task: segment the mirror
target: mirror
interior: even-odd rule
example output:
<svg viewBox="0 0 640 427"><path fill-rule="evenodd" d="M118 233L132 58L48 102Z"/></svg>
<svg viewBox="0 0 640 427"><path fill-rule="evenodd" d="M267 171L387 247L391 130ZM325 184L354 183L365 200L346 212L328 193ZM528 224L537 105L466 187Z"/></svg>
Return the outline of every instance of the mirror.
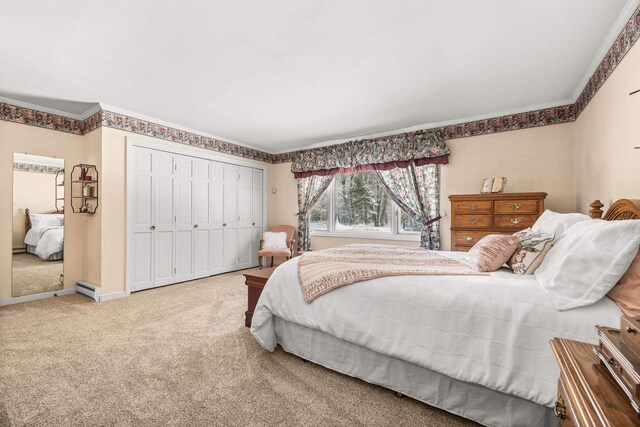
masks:
<svg viewBox="0 0 640 427"><path fill-rule="evenodd" d="M12 267L12 297L18 297L63 289L64 201L64 160L62 159L15 153L14 158L13 182Z"/></svg>

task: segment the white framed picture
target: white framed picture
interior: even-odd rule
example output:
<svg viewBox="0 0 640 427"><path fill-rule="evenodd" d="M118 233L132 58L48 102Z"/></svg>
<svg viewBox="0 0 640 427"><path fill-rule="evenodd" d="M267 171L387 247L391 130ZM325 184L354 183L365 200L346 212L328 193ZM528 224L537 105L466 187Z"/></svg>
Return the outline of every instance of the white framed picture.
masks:
<svg viewBox="0 0 640 427"><path fill-rule="evenodd" d="M483 181L481 193L491 193L492 191L494 180L494 178L487 178L483 180Z"/></svg>
<svg viewBox="0 0 640 427"><path fill-rule="evenodd" d="M506 177L495 177L493 181L491 193L502 193L504 190L506 183Z"/></svg>

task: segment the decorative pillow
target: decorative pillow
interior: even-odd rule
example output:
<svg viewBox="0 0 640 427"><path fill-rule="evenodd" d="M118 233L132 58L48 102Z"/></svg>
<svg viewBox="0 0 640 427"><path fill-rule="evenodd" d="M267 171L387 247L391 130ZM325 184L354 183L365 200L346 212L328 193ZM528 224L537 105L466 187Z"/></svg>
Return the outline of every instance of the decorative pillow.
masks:
<svg viewBox="0 0 640 427"><path fill-rule="evenodd" d="M613 300L627 316L640 317L640 253L638 253L629 268L612 289L608 292L607 296Z"/></svg>
<svg viewBox="0 0 640 427"><path fill-rule="evenodd" d="M510 259L508 263L509 267L517 274L533 274L535 270L539 267L548 251L553 247L555 235L551 234L534 232L530 227L514 234L519 240L517 248L515 252Z"/></svg>
<svg viewBox="0 0 640 427"><path fill-rule="evenodd" d="M563 238L557 242L544 259L541 266L534 273L538 281L558 310L564 310L589 305L598 301L608 293L628 269L636 255L640 244L640 220L623 220L615 221L591 220L577 223L567 230Z"/></svg>
<svg viewBox="0 0 640 427"><path fill-rule="evenodd" d="M31 222L32 228L49 227L55 227L64 225L64 215L60 214L31 214L29 215Z"/></svg>
<svg viewBox="0 0 640 427"><path fill-rule="evenodd" d="M551 211L547 209L543 213L537 220L531 228L535 232L551 234L555 235L556 241L560 240L568 229L575 224L584 221L589 221L592 219L587 215L576 213L559 213Z"/></svg>
<svg viewBox="0 0 640 427"><path fill-rule="evenodd" d="M287 237L287 232L265 232L263 235L264 244L263 249L289 249L286 241Z"/></svg>
<svg viewBox="0 0 640 427"><path fill-rule="evenodd" d="M517 247L519 241L517 237L510 235L491 234L486 236L480 240L472 247L468 253L467 261L471 266L479 271L484 272L494 271L498 269L510 259Z"/></svg>

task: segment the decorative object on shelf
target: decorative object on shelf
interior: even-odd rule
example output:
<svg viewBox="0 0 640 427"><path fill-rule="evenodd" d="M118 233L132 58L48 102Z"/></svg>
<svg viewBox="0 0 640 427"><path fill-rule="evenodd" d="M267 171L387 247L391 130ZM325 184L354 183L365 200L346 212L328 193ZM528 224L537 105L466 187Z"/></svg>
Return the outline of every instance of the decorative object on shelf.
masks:
<svg viewBox="0 0 640 427"><path fill-rule="evenodd" d="M80 164L74 166L71 173L71 205L74 213L86 213L91 214L95 213L98 207L99 196L98 173L96 166L87 164Z"/></svg>
<svg viewBox="0 0 640 427"><path fill-rule="evenodd" d="M64 188L65 184L64 177L64 169L60 169L56 172L55 183L55 205L57 213L64 213Z"/></svg>
<svg viewBox="0 0 640 427"><path fill-rule="evenodd" d="M494 178L487 178L483 180L483 181L481 193L486 194L491 193L492 191L493 186Z"/></svg>
<svg viewBox="0 0 640 427"><path fill-rule="evenodd" d="M507 181L506 177L495 177L493 181L492 190L491 188L491 193L500 193L504 192L504 189L506 185L506 181Z"/></svg>

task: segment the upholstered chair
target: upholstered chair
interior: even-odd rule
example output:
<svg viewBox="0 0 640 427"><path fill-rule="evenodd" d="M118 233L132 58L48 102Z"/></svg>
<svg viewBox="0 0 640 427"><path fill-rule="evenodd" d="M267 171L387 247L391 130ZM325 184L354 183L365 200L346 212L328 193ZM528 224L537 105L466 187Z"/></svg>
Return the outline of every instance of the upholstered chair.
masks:
<svg viewBox="0 0 640 427"><path fill-rule="evenodd" d="M288 245L288 248L264 248L264 240L261 238L258 254L258 261L261 270L263 266L262 261L263 257L271 257L271 267L273 267L274 257L284 257L286 261L292 258L294 248L296 228L294 226L286 225L276 225L269 228L269 231L276 233L283 232L287 233L286 241Z"/></svg>

